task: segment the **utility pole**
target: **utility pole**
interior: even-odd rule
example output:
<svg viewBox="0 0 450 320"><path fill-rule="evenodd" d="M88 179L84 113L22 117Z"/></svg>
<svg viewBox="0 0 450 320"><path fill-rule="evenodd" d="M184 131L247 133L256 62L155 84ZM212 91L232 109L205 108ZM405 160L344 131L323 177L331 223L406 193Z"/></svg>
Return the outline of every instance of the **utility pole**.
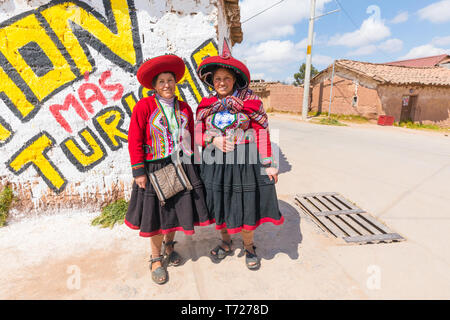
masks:
<svg viewBox="0 0 450 320"><path fill-rule="evenodd" d="M308 34L307 52L306 61L306 66L304 84L303 100L302 115L302 120L307 120L309 105L309 99L310 83L311 73L312 53L312 49L314 29L315 11L316 0L311 0L310 11L309 31Z"/></svg>
<svg viewBox="0 0 450 320"><path fill-rule="evenodd" d="M330 118L331 114L332 95L333 89L334 78L335 70L335 59L333 62L332 72L331 81L330 94L329 105L328 118Z"/></svg>

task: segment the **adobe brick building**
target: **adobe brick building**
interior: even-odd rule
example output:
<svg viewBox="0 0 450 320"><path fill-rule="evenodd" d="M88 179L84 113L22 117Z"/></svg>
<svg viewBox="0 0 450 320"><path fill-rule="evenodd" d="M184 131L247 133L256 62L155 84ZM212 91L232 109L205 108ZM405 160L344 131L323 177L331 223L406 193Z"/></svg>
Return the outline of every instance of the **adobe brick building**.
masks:
<svg viewBox="0 0 450 320"><path fill-rule="evenodd" d="M262 80L257 80L255 81L251 81L250 89L252 89L261 99L263 101L264 107L267 111L292 112L300 113L301 112L303 97L303 87L297 87L293 85L288 85L278 82L266 82Z"/></svg>
<svg viewBox="0 0 450 320"><path fill-rule="evenodd" d="M440 66L412 67L397 65L378 64L348 60L336 60L331 108L331 113L342 114L352 114L364 116L374 120L380 115L394 116L395 121L412 121L427 124L435 124L445 127L450 127L450 69ZM332 64L314 77L311 82L312 88L312 96L311 111L328 112L330 97L330 80L332 76Z"/></svg>

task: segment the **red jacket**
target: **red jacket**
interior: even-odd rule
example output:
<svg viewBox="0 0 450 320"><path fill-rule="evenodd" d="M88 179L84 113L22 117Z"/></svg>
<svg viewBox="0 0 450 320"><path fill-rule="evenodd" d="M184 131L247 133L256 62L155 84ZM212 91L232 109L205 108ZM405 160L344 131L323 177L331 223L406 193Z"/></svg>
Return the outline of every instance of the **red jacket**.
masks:
<svg viewBox="0 0 450 320"><path fill-rule="evenodd" d="M261 161L264 166L276 166L272 153L269 130L265 128L251 118L247 129L253 129L255 133L256 137L257 148L260 155ZM205 148L211 142L213 137L205 133L210 122L211 122L212 114L202 121L197 121L195 129L195 143ZM244 105L241 112L246 115L248 115L258 111L262 103L262 100L252 100L243 100ZM208 107L217 101L217 97L211 97L207 98L203 98L196 111L196 115L203 109ZM237 143L247 143L251 141L246 139ZM220 134L225 135L225 131Z"/></svg>
<svg viewBox="0 0 450 320"><path fill-rule="evenodd" d="M155 95L139 100L133 109L128 134L128 148L131 162L133 177L137 177L146 173L144 163L147 161L152 161L169 157L174 148L172 135L168 129L168 122L162 109L157 103L155 99ZM194 124L193 113L189 105L182 101L178 101L179 105L179 112L177 112L177 117L181 123L180 133L181 141L180 145L185 155L192 155Z"/></svg>

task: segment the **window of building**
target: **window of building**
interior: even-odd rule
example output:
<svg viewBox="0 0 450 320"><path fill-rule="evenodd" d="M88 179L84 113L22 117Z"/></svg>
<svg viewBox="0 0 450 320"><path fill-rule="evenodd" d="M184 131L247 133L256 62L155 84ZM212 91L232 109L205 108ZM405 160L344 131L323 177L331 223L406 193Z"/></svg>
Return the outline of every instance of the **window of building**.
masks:
<svg viewBox="0 0 450 320"><path fill-rule="evenodd" d="M353 96L352 102L352 106L355 107L357 107L358 102L358 98L355 94L355 96Z"/></svg>

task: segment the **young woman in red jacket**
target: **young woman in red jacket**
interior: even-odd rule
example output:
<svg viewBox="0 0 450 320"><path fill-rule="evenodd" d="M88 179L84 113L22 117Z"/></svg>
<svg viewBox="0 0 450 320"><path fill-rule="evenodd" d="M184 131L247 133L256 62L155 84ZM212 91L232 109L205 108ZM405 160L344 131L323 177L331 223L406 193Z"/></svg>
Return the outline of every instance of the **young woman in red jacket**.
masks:
<svg viewBox="0 0 450 320"><path fill-rule="evenodd" d="M213 261L220 261L232 252L230 234L241 232L246 254L246 264L249 269L256 270L260 265L260 260L256 254L253 242L254 231L261 223L270 222L276 225L282 224L284 220L279 210L275 186L278 179L278 170L272 154L267 117L260 99L248 88L250 81L250 73L244 64L230 55L224 55L205 58L197 69L200 79L214 90L215 94L202 100L196 111L195 141L203 147L200 175L205 185L207 205L214 217L217 229L221 231L222 243L210 251Z"/></svg>
<svg viewBox="0 0 450 320"><path fill-rule="evenodd" d="M209 216L205 201L204 188L192 159L193 151L193 136L194 122L192 110L188 104L178 100L175 94L175 85L183 78L185 71L185 65L182 59L175 55L164 55L149 60L143 63L137 73L138 81L145 87L156 91L154 95L139 100L133 109L128 136L128 146L134 180L131 197L124 223L131 228L140 230L139 236L151 238L151 253L150 266L153 281L159 284L165 283L168 278L167 271L164 267L162 261L163 255L168 255L169 264L180 265L182 258L174 249L174 237L176 231L182 231L188 235L194 234L194 225L210 225L213 221ZM175 152L179 152L183 159L182 166L188 177L193 188L179 193L167 200L162 206L152 185L146 175L171 163L171 155Z"/></svg>

